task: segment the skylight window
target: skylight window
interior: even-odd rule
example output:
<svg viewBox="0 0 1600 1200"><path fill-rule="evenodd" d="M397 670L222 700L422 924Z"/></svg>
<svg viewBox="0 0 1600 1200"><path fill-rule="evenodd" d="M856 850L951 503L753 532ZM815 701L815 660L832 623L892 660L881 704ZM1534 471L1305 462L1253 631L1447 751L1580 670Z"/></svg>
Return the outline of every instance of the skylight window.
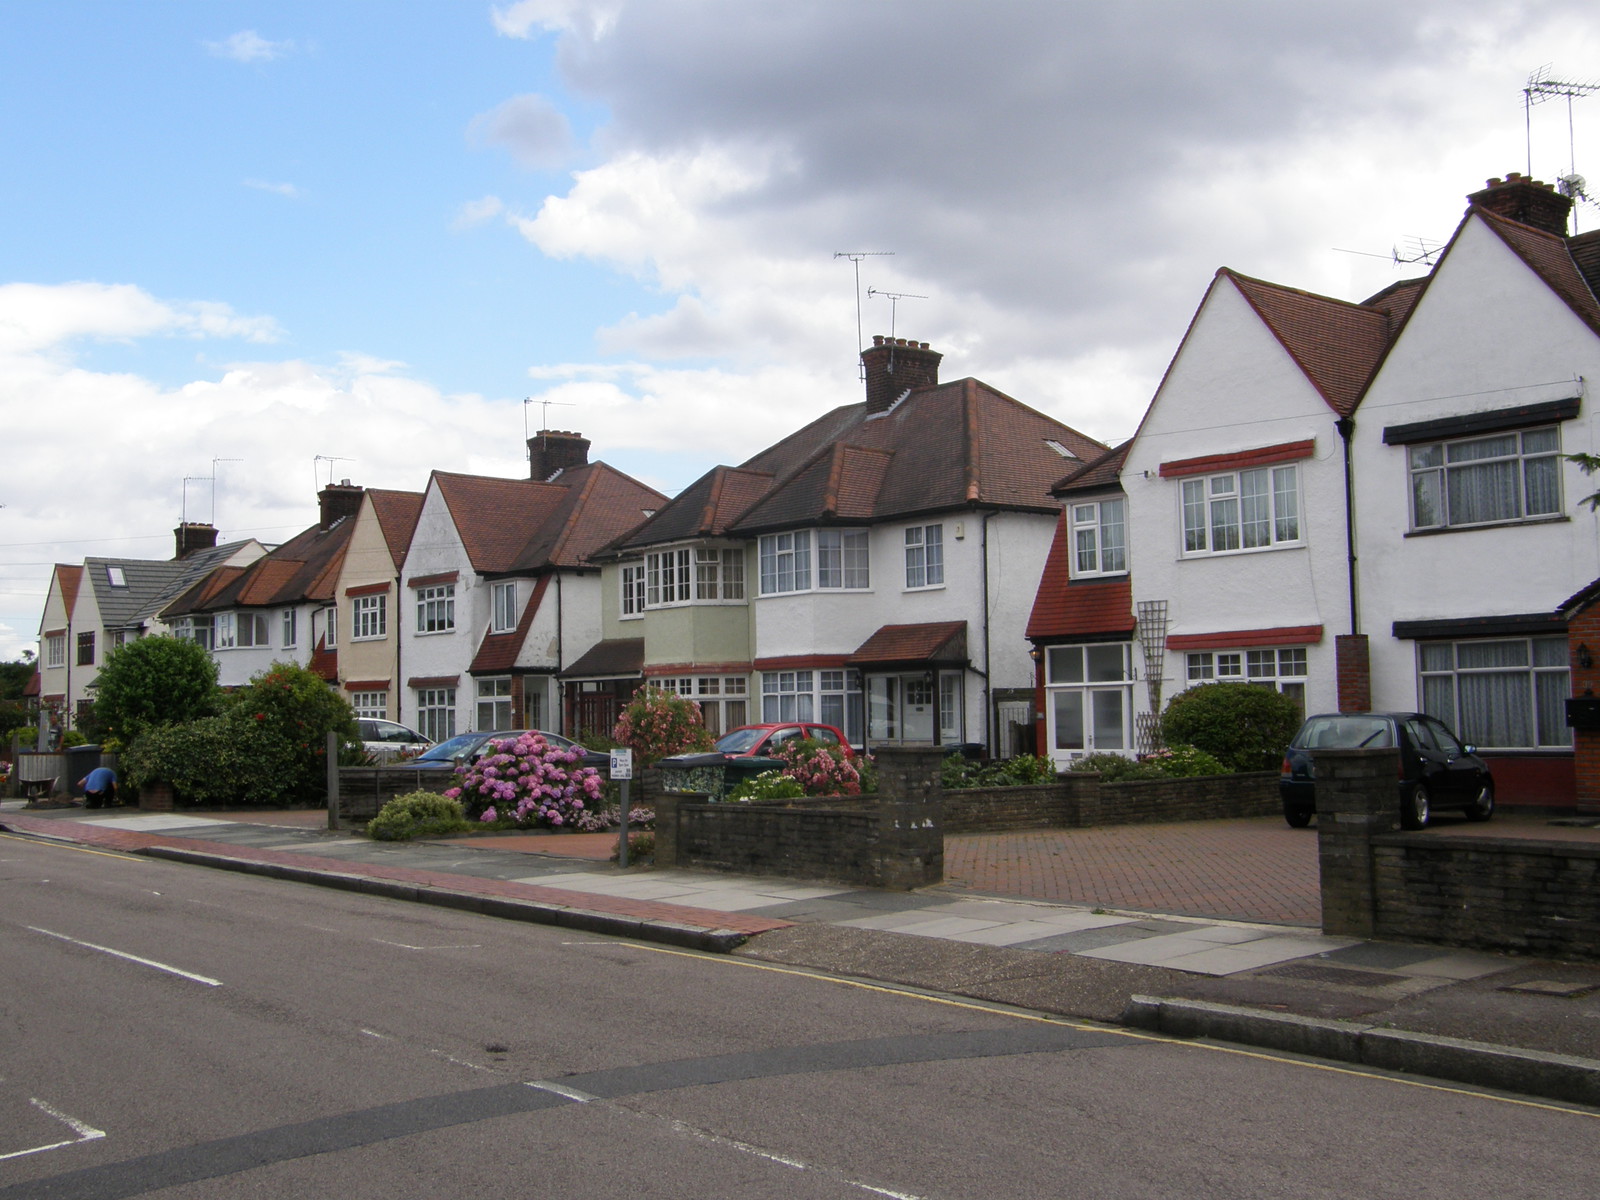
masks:
<svg viewBox="0 0 1600 1200"><path fill-rule="evenodd" d="M1074 461L1079 461L1078 455L1076 455L1060 442L1052 439L1046 439L1046 445L1063 458Z"/></svg>
<svg viewBox="0 0 1600 1200"><path fill-rule="evenodd" d="M127 586L124 570L121 566L113 565L108 565L106 569L109 586L118 588Z"/></svg>

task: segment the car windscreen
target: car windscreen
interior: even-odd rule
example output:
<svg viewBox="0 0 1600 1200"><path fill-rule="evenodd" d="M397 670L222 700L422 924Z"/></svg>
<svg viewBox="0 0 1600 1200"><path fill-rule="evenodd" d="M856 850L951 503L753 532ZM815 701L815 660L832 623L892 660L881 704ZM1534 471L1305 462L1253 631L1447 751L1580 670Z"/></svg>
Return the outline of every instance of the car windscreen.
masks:
<svg viewBox="0 0 1600 1200"><path fill-rule="evenodd" d="M1391 722L1385 718L1353 715L1338 715L1313 718L1307 721L1295 738L1292 745L1301 749L1354 748L1373 749L1394 747L1394 740Z"/></svg>
<svg viewBox="0 0 1600 1200"><path fill-rule="evenodd" d="M452 761L456 755L465 751L475 744L482 735L476 733L459 735L435 745L419 756L417 761Z"/></svg>
<svg viewBox="0 0 1600 1200"><path fill-rule="evenodd" d="M741 754L748 750L758 742L767 731L763 729L741 729L730 732L717 741L714 746L715 750L725 754Z"/></svg>

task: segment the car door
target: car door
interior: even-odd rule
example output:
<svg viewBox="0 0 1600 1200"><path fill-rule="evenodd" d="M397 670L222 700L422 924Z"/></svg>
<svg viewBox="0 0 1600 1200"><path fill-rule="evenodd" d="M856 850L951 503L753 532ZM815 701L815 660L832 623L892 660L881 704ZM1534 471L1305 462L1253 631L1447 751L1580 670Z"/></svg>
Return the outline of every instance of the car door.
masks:
<svg viewBox="0 0 1600 1200"><path fill-rule="evenodd" d="M1402 770L1408 782L1419 781L1427 786L1432 804L1439 806L1446 806L1456 803L1456 786L1450 776L1447 756L1436 742L1432 728L1426 720L1420 717L1412 717L1402 722L1405 741L1409 744L1405 752L1410 761L1402 763Z"/></svg>
<svg viewBox="0 0 1600 1200"><path fill-rule="evenodd" d="M1451 731L1439 721L1427 717L1424 723L1432 735L1444 760L1443 771L1446 778L1450 805L1465 806L1477 797L1481 774L1478 764Z"/></svg>

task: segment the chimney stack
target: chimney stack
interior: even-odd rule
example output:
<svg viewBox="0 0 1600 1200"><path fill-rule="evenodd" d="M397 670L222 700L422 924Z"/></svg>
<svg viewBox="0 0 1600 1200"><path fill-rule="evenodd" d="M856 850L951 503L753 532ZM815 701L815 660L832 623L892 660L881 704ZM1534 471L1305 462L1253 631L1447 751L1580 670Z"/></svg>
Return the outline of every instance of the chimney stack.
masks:
<svg viewBox="0 0 1600 1200"><path fill-rule="evenodd" d="M541 430L527 442L530 466L530 480L547 481L560 471L587 465L591 442L579 433L567 431Z"/></svg>
<svg viewBox="0 0 1600 1200"><path fill-rule="evenodd" d="M319 507L319 525L326 531L342 518L355 516L359 511L364 490L361 486L353 485L347 478L336 484L330 484L318 493Z"/></svg>
<svg viewBox="0 0 1600 1200"><path fill-rule="evenodd" d="M867 411L869 415L886 412L909 389L935 386L938 382L938 367L943 355L930 350L928 343L874 335L873 345L860 353L865 370Z"/></svg>
<svg viewBox="0 0 1600 1200"><path fill-rule="evenodd" d="M194 523L184 522L175 529L176 552L173 561L181 561L196 551L215 548L219 531L210 523Z"/></svg>
<svg viewBox="0 0 1600 1200"><path fill-rule="evenodd" d="M1568 217L1573 204L1572 199L1557 192L1552 185L1511 172L1504 180L1497 178L1488 179L1484 190L1468 195L1469 203L1486 211L1562 237L1567 235Z"/></svg>

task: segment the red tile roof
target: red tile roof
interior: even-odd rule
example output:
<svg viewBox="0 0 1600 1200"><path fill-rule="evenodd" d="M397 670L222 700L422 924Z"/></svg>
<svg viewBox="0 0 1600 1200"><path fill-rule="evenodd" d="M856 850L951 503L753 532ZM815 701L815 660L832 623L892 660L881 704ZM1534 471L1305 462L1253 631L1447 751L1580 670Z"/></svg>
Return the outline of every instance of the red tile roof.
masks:
<svg viewBox="0 0 1600 1200"><path fill-rule="evenodd" d="M56 564L55 569L66 614L70 620L82 579L83 569L81 565Z"/></svg>
<svg viewBox="0 0 1600 1200"><path fill-rule="evenodd" d="M887 664L891 663L966 662L966 621L951 621L930 623L881 626L846 661L856 665Z"/></svg>
<svg viewBox="0 0 1600 1200"><path fill-rule="evenodd" d="M467 672L472 675L503 673L514 667L549 584L550 576L546 574L539 577L513 631L502 633L486 632Z"/></svg>
<svg viewBox="0 0 1600 1200"><path fill-rule="evenodd" d="M1071 535L1064 512L1060 519L1036 594L1025 635L1032 640L1060 639L1076 636L1131 635L1135 628L1131 581L1127 576L1073 581L1070 576Z"/></svg>
<svg viewBox="0 0 1600 1200"><path fill-rule="evenodd" d="M424 500L424 493L370 488L367 493L396 570L400 567L406 556Z"/></svg>

